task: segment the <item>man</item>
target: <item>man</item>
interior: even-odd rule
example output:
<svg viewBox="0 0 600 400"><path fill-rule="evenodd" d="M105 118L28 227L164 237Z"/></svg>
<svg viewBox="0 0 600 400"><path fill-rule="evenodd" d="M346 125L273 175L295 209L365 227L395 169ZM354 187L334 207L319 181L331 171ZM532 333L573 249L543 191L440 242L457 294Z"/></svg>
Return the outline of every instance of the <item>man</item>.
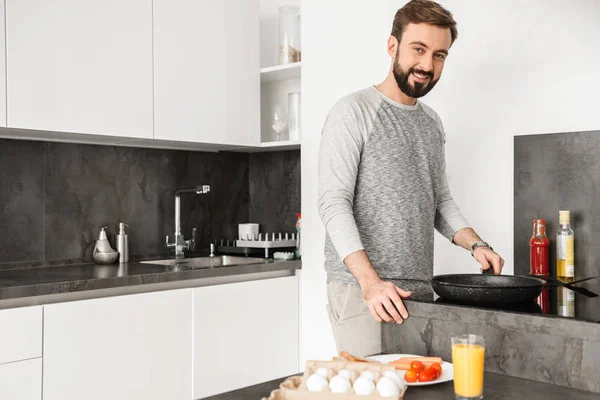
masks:
<svg viewBox="0 0 600 400"><path fill-rule="evenodd" d="M431 0L413 0L397 11L386 47L392 61L388 77L379 85L367 88L342 98L331 110L323 128L319 159L319 212L327 232L325 247L329 317L338 349L362 356L379 353L381 349L380 322L401 323L409 316L401 300L410 296L412 290L424 288L433 273L434 228L453 243L469 250L480 265L480 270L492 268L498 275L505 261L471 229L452 198L445 175L444 132L440 119L434 111L417 99L427 94L439 80L450 48L457 36L456 24L451 13Z"/></svg>

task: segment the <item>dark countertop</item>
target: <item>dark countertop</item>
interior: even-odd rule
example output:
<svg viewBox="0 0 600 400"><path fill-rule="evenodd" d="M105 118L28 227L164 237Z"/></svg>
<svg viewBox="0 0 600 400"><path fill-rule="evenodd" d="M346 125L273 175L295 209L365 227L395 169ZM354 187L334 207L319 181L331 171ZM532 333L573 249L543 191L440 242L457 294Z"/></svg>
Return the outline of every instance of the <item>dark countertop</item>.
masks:
<svg viewBox="0 0 600 400"><path fill-rule="evenodd" d="M428 281L401 281L391 280L398 286L404 289L412 291L413 295L408 301L420 303L448 305L483 310L501 311L513 314L524 314L563 320L575 320L583 322L600 323L600 297L587 297L579 293L573 292L571 308L574 312L570 314L561 315L565 308L566 303L560 304L558 293L563 288L549 287L544 289L543 293L544 297L539 297L539 303L533 302L525 304L493 305L459 303L445 300L436 295L433 291ZM589 290L600 295L600 277L593 280L582 282L575 285Z"/></svg>
<svg viewBox="0 0 600 400"><path fill-rule="evenodd" d="M511 400L515 399L542 400L561 400L565 399L576 400L597 400L599 396L597 393L585 392L550 384L542 383L486 372L484 379L484 400ZM206 398L202 400L259 400L264 397L268 397L272 390L277 389L279 385L285 378L276 380L234 391ZM433 385L417 387L409 387L403 400L441 400L454 399L453 382L446 382Z"/></svg>
<svg viewBox="0 0 600 400"><path fill-rule="evenodd" d="M549 289L544 290L544 300L540 300L540 303L535 302L522 304L490 305L458 303L445 300L434 294L434 292L430 289L414 293L410 300L422 303L439 304L481 309L501 311L512 313L533 315L550 318L567 319L596 323L600 323L600 297L587 297L579 293L573 292L572 307L573 313L562 315L564 307L560 307L558 295L559 288L554 287ZM576 286L585 288L595 293L600 294L600 284L597 280L577 284Z"/></svg>
<svg viewBox="0 0 600 400"><path fill-rule="evenodd" d="M125 264L99 265L91 263L74 265L28 268L5 270L0 271L0 301L20 298L78 292L84 291L171 282L209 278L216 278L229 276L301 269L301 260L283 261L265 260L265 262L255 264L196 269L132 262Z"/></svg>

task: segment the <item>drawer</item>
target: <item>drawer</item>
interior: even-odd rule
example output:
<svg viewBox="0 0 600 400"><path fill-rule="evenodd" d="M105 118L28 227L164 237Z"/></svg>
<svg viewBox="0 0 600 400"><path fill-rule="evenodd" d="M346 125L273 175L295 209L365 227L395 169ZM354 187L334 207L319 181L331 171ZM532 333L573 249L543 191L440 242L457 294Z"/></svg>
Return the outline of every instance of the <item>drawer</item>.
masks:
<svg viewBox="0 0 600 400"><path fill-rule="evenodd" d="M42 306L36 306L32 307L28 307L0 310L0 364L22 360L36 358L42 356Z"/></svg>
<svg viewBox="0 0 600 400"><path fill-rule="evenodd" d="M42 358L35 359L5 364L0 365L0 399L13 400L41 400L42 396Z"/></svg>

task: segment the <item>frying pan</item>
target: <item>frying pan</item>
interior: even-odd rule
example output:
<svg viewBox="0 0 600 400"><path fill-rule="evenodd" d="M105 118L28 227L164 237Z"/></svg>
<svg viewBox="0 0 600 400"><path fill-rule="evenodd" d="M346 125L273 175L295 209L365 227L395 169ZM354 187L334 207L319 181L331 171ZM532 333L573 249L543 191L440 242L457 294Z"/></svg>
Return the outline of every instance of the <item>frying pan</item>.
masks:
<svg viewBox="0 0 600 400"><path fill-rule="evenodd" d="M430 281L434 292L444 299L454 301L468 303L501 304L513 304L531 302L538 297L547 281L555 282L552 278L544 279L526 276L494 275L488 270L481 274L451 274L434 276ZM585 289L556 282L558 284L592 298L598 295ZM595 279L595 277L581 280Z"/></svg>
<svg viewBox="0 0 600 400"><path fill-rule="evenodd" d="M509 304L531 302L538 297L541 293L546 281L538 278L522 276L499 275L485 274L447 274L434 276L430 280L434 292L444 299L454 301L468 303Z"/></svg>

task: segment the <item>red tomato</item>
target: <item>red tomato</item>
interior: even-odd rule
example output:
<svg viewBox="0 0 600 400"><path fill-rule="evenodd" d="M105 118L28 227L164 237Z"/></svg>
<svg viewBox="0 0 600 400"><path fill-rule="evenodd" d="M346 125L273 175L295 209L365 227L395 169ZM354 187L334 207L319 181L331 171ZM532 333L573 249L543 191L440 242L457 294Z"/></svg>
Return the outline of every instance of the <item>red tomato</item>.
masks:
<svg viewBox="0 0 600 400"><path fill-rule="evenodd" d="M419 382L429 382L434 380L435 379L434 374L436 373L432 370L428 368L420 372L418 378Z"/></svg>
<svg viewBox="0 0 600 400"><path fill-rule="evenodd" d="M412 361L410 365L410 369L413 371L417 372L421 372L424 368L424 365L419 361Z"/></svg>
<svg viewBox="0 0 600 400"><path fill-rule="evenodd" d="M436 375L435 377L436 379L440 376L442 372L442 368L440 364L438 363L433 363L430 368L434 371Z"/></svg>
<svg viewBox="0 0 600 400"><path fill-rule="evenodd" d="M406 382L416 382L417 380L418 374L414 371L410 370L405 373L404 378Z"/></svg>

